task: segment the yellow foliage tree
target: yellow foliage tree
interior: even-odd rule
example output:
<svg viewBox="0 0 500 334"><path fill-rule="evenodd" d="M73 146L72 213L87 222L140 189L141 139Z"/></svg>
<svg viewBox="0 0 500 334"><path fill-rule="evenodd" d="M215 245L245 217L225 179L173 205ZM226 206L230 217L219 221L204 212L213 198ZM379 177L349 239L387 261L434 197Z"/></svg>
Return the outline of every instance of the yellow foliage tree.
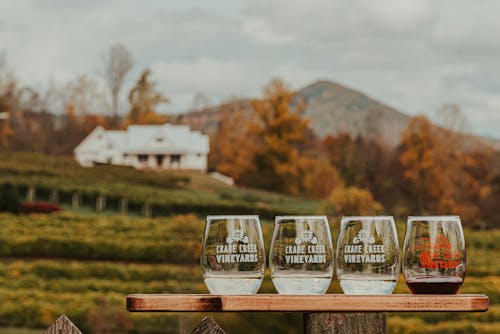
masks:
<svg viewBox="0 0 500 334"><path fill-rule="evenodd" d="M151 74L150 70L144 70L142 73L135 86L131 90L129 94L130 111L125 121L125 125L134 124L160 124L165 122L168 118L157 114L156 109L159 104L170 102L167 97L156 91L155 87L156 83L151 81L149 77Z"/></svg>

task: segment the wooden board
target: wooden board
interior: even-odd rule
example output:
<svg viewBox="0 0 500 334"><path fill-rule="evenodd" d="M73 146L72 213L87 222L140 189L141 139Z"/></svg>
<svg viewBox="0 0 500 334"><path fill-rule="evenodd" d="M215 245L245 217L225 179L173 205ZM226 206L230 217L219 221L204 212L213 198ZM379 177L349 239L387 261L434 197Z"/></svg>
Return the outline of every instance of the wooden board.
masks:
<svg viewBox="0 0 500 334"><path fill-rule="evenodd" d="M254 311L277 312L432 312L436 311L443 312L457 312L488 311L489 301L487 295L475 294L443 295L412 295L408 294L390 295L349 295L337 294L315 295L285 295L271 294L237 295L183 294L132 294L127 297L127 310L135 312L248 312Z"/></svg>

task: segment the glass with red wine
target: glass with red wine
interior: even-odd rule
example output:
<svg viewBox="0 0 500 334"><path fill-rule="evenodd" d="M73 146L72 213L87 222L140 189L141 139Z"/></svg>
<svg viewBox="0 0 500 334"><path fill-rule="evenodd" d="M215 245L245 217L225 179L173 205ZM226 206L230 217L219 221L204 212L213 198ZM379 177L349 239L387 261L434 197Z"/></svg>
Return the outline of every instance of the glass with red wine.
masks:
<svg viewBox="0 0 500 334"><path fill-rule="evenodd" d="M460 217L456 216L438 216L420 217L414 216L408 218L407 227L403 249L403 273L408 287L413 294L457 294L465 279L466 268L466 261L465 242Z"/></svg>

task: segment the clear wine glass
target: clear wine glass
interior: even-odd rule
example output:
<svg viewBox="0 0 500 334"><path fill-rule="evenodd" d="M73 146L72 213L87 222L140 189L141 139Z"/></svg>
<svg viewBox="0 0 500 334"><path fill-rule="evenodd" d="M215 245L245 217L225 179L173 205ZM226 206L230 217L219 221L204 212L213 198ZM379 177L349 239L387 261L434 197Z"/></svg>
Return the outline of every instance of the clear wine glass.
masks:
<svg viewBox="0 0 500 334"><path fill-rule="evenodd" d="M327 216L278 216L275 220L275 224L269 257L271 276L274 285L278 293L283 294L322 294L326 292L330 284L333 274L333 248Z"/></svg>
<svg viewBox="0 0 500 334"><path fill-rule="evenodd" d="M265 257L264 246L261 228L258 216L208 216L202 246L201 265L204 282L211 294L256 294L260 287L265 273Z"/></svg>
<svg viewBox="0 0 500 334"><path fill-rule="evenodd" d="M370 217L342 217L340 232L337 245L336 260L336 273L342 289L345 294L391 294L395 288L400 270L399 257L399 247L394 220L392 216L374 216Z"/></svg>
<svg viewBox="0 0 500 334"><path fill-rule="evenodd" d="M456 294L462 285L466 274L466 260L465 241L459 216L435 216L421 217L413 216L408 218L403 250L403 272L407 285L412 293L417 294Z"/></svg>

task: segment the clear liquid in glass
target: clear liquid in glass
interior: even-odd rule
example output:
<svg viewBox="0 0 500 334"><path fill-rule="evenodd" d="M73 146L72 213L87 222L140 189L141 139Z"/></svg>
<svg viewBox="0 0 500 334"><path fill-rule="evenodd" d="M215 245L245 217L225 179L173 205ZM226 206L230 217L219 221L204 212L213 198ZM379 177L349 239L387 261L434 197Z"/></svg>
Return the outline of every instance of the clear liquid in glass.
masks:
<svg viewBox="0 0 500 334"><path fill-rule="evenodd" d="M305 294L305 295L312 294L324 294L330 285L332 277L331 275L320 275L302 274L298 273L294 274L288 274L285 273L281 274L276 274L272 276L272 281L276 289L279 294L296 294L300 295Z"/></svg>
<svg viewBox="0 0 500 334"><path fill-rule="evenodd" d="M343 275L339 277L340 285L342 289L345 294L360 295L388 295L392 293L396 286L397 280L393 276L385 275L375 275L373 274L363 275L357 274L359 275Z"/></svg>
<svg viewBox="0 0 500 334"><path fill-rule="evenodd" d="M205 275L204 282L211 294L232 295L255 294L259 289L263 280L262 274L233 275L235 273L220 273L214 274Z"/></svg>

